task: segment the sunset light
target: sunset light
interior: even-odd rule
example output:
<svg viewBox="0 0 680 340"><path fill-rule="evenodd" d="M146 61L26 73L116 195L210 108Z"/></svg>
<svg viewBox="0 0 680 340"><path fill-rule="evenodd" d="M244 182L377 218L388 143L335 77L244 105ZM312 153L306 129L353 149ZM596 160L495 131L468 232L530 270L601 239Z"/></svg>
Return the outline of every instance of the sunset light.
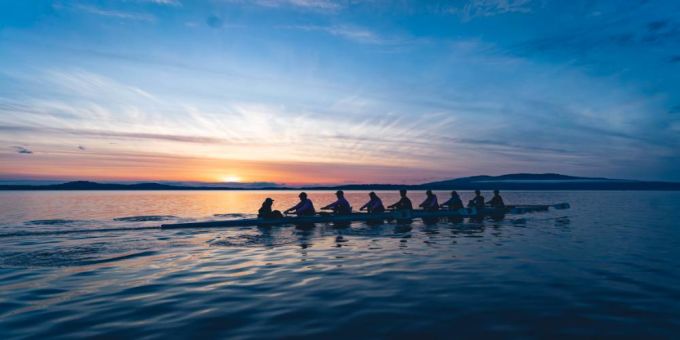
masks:
<svg viewBox="0 0 680 340"><path fill-rule="evenodd" d="M241 177L232 175L228 175L230 176L225 176L221 178L221 182L229 183L233 183L242 182Z"/></svg>

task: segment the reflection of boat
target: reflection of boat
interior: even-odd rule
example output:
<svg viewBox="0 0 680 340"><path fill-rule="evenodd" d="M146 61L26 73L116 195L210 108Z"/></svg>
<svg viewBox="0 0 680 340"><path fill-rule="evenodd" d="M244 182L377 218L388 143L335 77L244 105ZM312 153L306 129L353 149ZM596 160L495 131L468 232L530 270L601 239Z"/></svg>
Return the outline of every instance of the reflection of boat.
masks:
<svg viewBox="0 0 680 340"><path fill-rule="evenodd" d="M420 210L406 211L391 211L377 214L359 213L354 213L346 215L321 215L297 217L289 217L266 219L262 219L258 218L214 221L196 222L173 224L165 224L160 227L167 229L176 228L202 228L225 227L254 226L267 226L291 224L300 225L306 225L317 223L343 222L347 223L355 221L371 221L371 222L388 220L407 221L414 219L423 219L428 220L442 218L453 218L496 216L507 214L518 214L542 211L546 211L551 208L558 209L567 209L571 206L567 203L550 205L512 205L501 208L485 208L481 209L467 208L456 210L444 210L429 212Z"/></svg>

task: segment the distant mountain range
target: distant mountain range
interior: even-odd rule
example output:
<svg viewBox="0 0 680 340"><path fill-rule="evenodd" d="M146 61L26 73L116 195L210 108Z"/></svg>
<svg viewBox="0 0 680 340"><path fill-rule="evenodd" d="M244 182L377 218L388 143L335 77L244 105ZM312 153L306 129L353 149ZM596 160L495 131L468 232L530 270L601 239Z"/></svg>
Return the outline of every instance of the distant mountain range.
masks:
<svg viewBox="0 0 680 340"><path fill-rule="evenodd" d="M395 190L403 188L417 190L431 189L446 190L491 190L495 189L504 190L680 190L680 182L641 181L598 178L577 177L551 173L539 174L520 173L497 176L474 176L414 185L378 184L362 184L331 186L287 187L277 186L256 188L232 187L228 186L174 185L154 183L120 184L83 181L68 182L61 184L37 185L0 185L0 190L292 190Z"/></svg>

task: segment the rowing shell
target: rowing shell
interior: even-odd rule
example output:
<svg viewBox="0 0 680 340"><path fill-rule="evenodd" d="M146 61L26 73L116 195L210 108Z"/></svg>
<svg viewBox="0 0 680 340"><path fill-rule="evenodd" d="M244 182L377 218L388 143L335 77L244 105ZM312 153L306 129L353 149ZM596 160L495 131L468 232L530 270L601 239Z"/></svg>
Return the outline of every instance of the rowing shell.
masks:
<svg viewBox="0 0 680 340"><path fill-rule="evenodd" d="M485 208L481 209L471 208L467 208L456 210L443 210L431 212L419 210L408 211L408 210L369 214L370 213L354 213L346 215L322 215L265 219L259 218L212 221L196 222L172 224L165 224L160 227L166 229L189 228L213 228L230 227L253 226L267 226L293 224L298 225L304 225L318 223L343 222L364 221L381 221L388 220L407 221L416 218L424 219L441 218L458 218L491 216L509 214L518 214L542 211L546 211L551 208L558 209L569 209L569 203L562 203L551 205L525 205L507 206L503 208Z"/></svg>

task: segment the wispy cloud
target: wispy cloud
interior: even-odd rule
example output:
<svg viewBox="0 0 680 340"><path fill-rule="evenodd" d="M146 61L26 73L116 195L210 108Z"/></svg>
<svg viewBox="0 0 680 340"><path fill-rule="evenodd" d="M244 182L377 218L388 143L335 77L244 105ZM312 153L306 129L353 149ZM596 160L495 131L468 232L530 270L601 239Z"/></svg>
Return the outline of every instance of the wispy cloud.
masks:
<svg viewBox="0 0 680 340"><path fill-rule="evenodd" d="M109 9L105 9L90 5L83 5L82 4L74 6L75 9L86 13L107 17L127 20L148 21L155 21L155 16L146 13L130 12L118 10Z"/></svg>
<svg viewBox="0 0 680 340"><path fill-rule="evenodd" d="M479 17L487 17L510 13L528 13L532 11L532 7L534 0L471 0L462 6L449 8L449 12L460 16L462 20L467 21Z"/></svg>
<svg viewBox="0 0 680 340"><path fill-rule="evenodd" d="M140 1L157 4L159 5L176 6L181 6L182 4L180 0L140 0Z"/></svg>
<svg viewBox="0 0 680 340"><path fill-rule="evenodd" d="M254 4L259 6L275 8L291 8L312 10L321 11L336 11L345 8L344 1L332 0L251 0L253 1L247 0L246 1L240 0L230 0L230 2L234 2L250 4Z"/></svg>
<svg viewBox="0 0 680 340"><path fill-rule="evenodd" d="M389 38L369 29L357 26L347 25L333 25L329 26L313 25L291 25L287 26L280 26L281 28L288 29L306 31L312 31L321 32L358 43L383 45L404 43L407 40Z"/></svg>

